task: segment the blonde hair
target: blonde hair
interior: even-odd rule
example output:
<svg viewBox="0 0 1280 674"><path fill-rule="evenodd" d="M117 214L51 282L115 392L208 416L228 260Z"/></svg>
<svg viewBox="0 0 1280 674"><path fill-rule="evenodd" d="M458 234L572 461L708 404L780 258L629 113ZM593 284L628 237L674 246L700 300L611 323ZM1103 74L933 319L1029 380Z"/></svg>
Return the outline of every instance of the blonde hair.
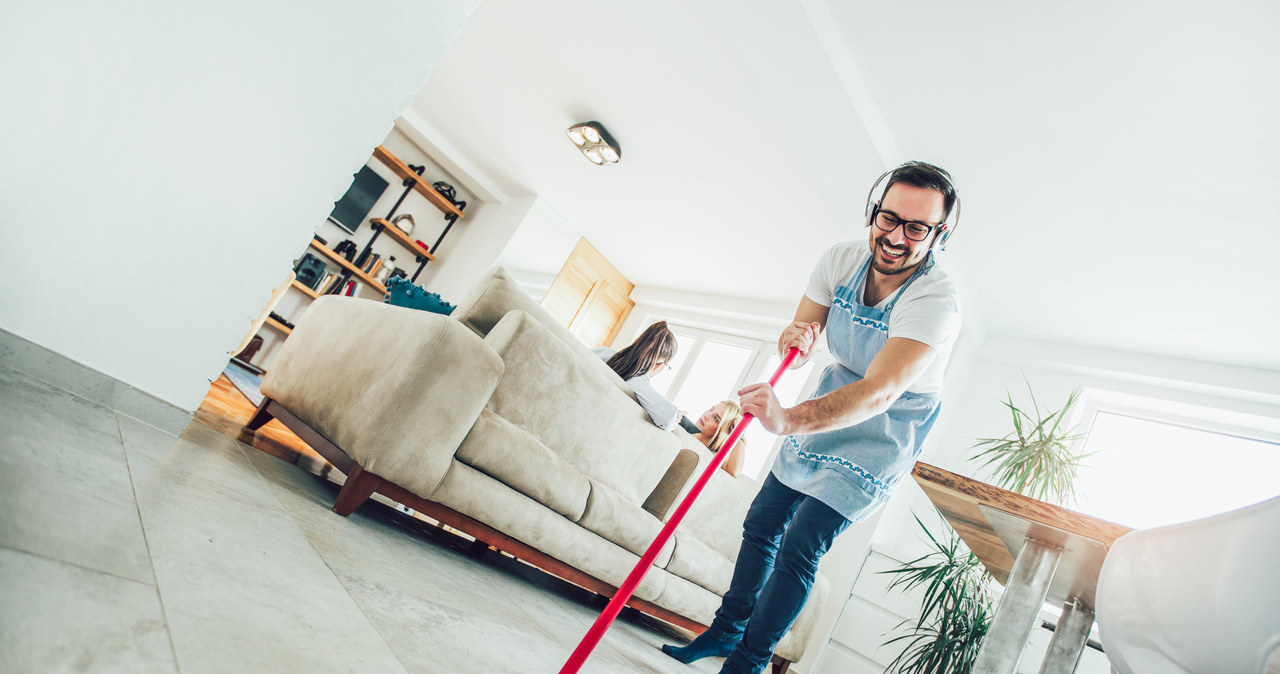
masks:
<svg viewBox="0 0 1280 674"><path fill-rule="evenodd" d="M743 416L741 408L738 402L731 400L725 400L721 402L727 406L721 416L721 421L707 446L713 453L718 452Z"/></svg>

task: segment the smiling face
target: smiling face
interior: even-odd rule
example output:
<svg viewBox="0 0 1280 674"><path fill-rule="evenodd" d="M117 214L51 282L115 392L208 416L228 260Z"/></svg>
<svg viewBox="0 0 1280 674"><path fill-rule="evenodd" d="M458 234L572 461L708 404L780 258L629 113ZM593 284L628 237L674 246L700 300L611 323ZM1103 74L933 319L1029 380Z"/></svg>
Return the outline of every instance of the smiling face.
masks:
<svg viewBox="0 0 1280 674"><path fill-rule="evenodd" d="M869 229L869 242L872 253L872 267L878 273L890 276L912 271L923 261L939 233L937 227L921 241L912 241L906 235L902 225L887 233L874 223ZM895 216L897 220L936 225L945 218L945 199L942 193L935 190L917 187L902 183L894 183L882 197L879 210Z"/></svg>
<svg viewBox="0 0 1280 674"><path fill-rule="evenodd" d="M696 422L698 427L705 433L710 433L715 431L719 426L722 420L727 406L725 402L720 402L702 414Z"/></svg>

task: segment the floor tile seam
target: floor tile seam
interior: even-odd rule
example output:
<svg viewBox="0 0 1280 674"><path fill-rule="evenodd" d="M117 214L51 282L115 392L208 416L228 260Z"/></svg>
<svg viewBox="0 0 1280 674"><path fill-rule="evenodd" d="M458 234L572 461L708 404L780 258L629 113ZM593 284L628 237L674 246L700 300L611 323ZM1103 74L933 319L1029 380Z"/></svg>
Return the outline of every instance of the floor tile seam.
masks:
<svg viewBox="0 0 1280 674"><path fill-rule="evenodd" d="M633 658L626 652L620 649L615 649L622 659L633 666L638 674L652 674L653 670L643 663L639 662Z"/></svg>
<svg viewBox="0 0 1280 674"><path fill-rule="evenodd" d="M279 508L293 523L324 566L333 576L335 580L368 624L370 629L379 639L406 674L411 671L383 634L344 581L342 577L330 564L326 557L318 547L305 526L280 500L277 488L262 472L252 459L247 455L244 443L234 439L228 438L234 442L243 459L268 488L271 497ZM260 451L255 448L249 447L255 451Z"/></svg>
<svg viewBox="0 0 1280 674"><path fill-rule="evenodd" d="M24 555L41 559L62 565L121 580L136 584L144 587L155 588L154 584L143 581L116 573L96 568L28 549L21 548L5 543L0 543L0 548Z"/></svg>
<svg viewBox="0 0 1280 674"><path fill-rule="evenodd" d="M94 406L114 413L118 411L114 408L104 403L89 398L84 395L68 389L53 382L48 381L37 374L15 368L8 365L0 364L0 368L4 369L39 382L57 390L77 398L84 402Z"/></svg>
<svg viewBox="0 0 1280 674"><path fill-rule="evenodd" d="M133 415L125 411L114 409L112 411L119 415L127 417L131 420L147 426L160 432L179 438L181 435L160 427L149 421Z"/></svg>
<svg viewBox="0 0 1280 674"><path fill-rule="evenodd" d="M175 670L181 672L181 666L171 628L163 595L160 588L158 575L155 569L146 525L141 513L141 506L138 498L136 485L133 478L128 449L119 417L122 413L116 411L115 421L130 482L130 486L146 553L149 567L152 572L153 586L172 653ZM147 423L138 419L140 423Z"/></svg>

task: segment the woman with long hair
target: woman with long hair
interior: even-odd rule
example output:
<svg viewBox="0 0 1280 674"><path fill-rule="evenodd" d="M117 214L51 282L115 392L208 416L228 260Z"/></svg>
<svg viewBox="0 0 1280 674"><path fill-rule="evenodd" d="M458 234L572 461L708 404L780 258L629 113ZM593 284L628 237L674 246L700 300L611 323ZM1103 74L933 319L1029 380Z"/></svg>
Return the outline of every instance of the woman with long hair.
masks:
<svg viewBox="0 0 1280 674"><path fill-rule="evenodd" d="M697 419L696 424L700 431L693 436L708 447L713 453L717 453L723 449L725 441L742 418L743 413L738 403L732 400L723 400L705 412ZM737 476L742 463L745 440L740 438L737 443L735 451L721 464L721 468L733 476Z"/></svg>
<svg viewBox="0 0 1280 674"><path fill-rule="evenodd" d="M646 410L654 424L669 432L679 425L681 414L677 407L655 390L650 383L650 377L663 371L675 355L678 345L676 337L664 320L651 325L628 346L616 352L607 347L598 347L592 350L601 358L625 381L629 384L641 406Z"/></svg>

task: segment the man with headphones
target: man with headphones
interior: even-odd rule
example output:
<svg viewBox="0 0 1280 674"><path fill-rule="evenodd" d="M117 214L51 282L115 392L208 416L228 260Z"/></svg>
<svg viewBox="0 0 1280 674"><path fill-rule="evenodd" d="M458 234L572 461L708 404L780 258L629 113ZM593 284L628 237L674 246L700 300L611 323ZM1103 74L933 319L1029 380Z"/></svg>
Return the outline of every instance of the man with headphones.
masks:
<svg viewBox="0 0 1280 674"><path fill-rule="evenodd" d="M959 198L947 172L924 162L909 162L885 173L874 183L867 202L867 240L839 243L828 250L814 269L793 321L779 337L780 352L796 347L800 353L793 367L804 364L819 336L825 332L834 363L825 369L813 397L790 408L782 407L768 384L754 384L739 391L743 411L754 415L767 430L786 437L781 450L745 519L743 541L731 584L710 628L686 647L662 646L664 652L686 663L706 657L728 656L721 672L762 672L774 649L801 611L812 585L820 558L848 524L864 521L884 504L911 469L938 412L942 378L961 323L957 290L934 259L959 222ZM874 199L881 182L886 186L880 199Z"/></svg>

